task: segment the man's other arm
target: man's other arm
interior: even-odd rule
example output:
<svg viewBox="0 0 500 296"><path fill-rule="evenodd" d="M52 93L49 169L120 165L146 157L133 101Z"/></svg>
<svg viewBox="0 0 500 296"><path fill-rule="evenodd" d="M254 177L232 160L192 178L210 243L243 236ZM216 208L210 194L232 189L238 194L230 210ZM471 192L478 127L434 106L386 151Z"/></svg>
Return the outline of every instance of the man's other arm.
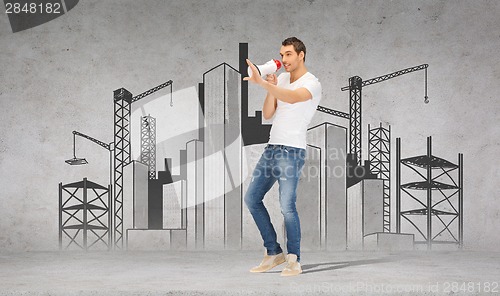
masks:
<svg viewBox="0 0 500 296"><path fill-rule="evenodd" d="M277 99L272 95L268 91L264 102L262 112L263 110L263 115L264 119L268 120L268 119L272 118L276 110L277 106ZM266 76L266 81L271 84L276 85L277 83L277 78L275 74L271 74Z"/></svg>

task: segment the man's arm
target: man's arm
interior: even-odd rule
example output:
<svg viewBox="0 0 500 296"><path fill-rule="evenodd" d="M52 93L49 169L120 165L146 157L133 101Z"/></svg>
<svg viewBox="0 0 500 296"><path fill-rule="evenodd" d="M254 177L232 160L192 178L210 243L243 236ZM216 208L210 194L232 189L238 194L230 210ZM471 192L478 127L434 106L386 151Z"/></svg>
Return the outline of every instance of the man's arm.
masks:
<svg viewBox="0 0 500 296"><path fill-rule="evenodd" d="M270 83L262 79L256 67L247 59L248 64L252 70L252 77L245 77L244 80L253 82L259 85L263 88L267 90L270 95L284 102L291 103L301 102L312 98L312 94L305 88L300 88L293 90L286 89Z"/></svg>
<svg viewBox="0 0 500 296"><path fill-rule="evenodd" d="M299 88L295 90L291 90L280 87L271 84L263 80L263 82L258 84L269 92L268 93L272 95L280 100L284 102L291 103L291 104L299 102L306 101L312 98L312 94L305 88Z"/></svg>
<svg viewBox="0 0 500 296"><path fill-rule="evenodd" d="M264 119L268 120L268 119L272 118L276 110L277 106L277 101L275 97L268 92L267 93L263 106L263 115ZM276 85L277 85L277 76L274 74L270 74L266 76L266 81L271 84Z"/></svg>
<svg viewBox="0 0 500 296"><path fill-rule="evenodd" d="M264 119L268 120L268 119L272 118L276 110L277 106L277 101L275 97L273 96L268 92L265 99L263 107L263 115Z"/></svg>

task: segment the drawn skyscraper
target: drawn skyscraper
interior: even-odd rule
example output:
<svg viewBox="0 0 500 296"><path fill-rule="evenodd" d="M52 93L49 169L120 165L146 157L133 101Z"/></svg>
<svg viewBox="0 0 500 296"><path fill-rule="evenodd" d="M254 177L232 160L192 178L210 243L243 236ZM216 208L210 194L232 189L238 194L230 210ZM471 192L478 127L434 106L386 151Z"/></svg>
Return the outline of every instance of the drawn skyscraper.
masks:
<svg viewBox="0 0 500 296"><path fill-rule="evenodd" d="M319 208L320 212L320 231L321 235L320 244L322 249L331 250L344 250L346 246L346 233L347 227L346 223L347 195L346 174L347 128L329 123L325 123L309 128L307 136L307 141L310 146L320 147L321 163L319 166L321 183L321 195ZM303 177L307 178L307 174Z"/></svg>
<svg viewBox="0 0 500 296"><path fill-rule="evenodd" d="M203 136L204 148L204 166L205 226L205 248L240 248L241 242L241 156L242 140L240 136L241 124L240 115L240 83L241 77L238 71L225 62L204 73L203 82L200 86L200 94L204 94L200 100L203 109L204 123L205 127Z"/></svg>

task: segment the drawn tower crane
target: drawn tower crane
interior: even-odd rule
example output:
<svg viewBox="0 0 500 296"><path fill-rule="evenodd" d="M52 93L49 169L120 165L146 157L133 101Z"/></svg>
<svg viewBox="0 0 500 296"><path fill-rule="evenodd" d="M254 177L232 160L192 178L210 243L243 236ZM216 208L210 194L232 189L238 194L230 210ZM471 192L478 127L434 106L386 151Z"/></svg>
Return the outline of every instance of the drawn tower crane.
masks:
<svg viewBox="0 0 500 296"><path fill-rule="evenodd" d="M349 90L350 104L350 112L349 123L350 137L349 141L350 145L350 152L353 156L359 166L362 160L361 149L361 131L362 123L361 108L362 88L371 85L381 82L406 74L420 70L425 70L425 91L424 102L428 104L427 87L427 72L428 64L423 64L418 66L412 67L363 81L361 77L355 76L349 78L349 85L341 88L341 91L345 91Z"/></svg>
<svg viewBox="0 0 500 296"><path fill-rule="evenodd" d="M425 70L425 91L424 102L428 104L427 87L427 72L428 64L423 64L418 66L412 67L363 81L360 76L354 76L349 79L349 85L340 89L344 91L350 90L350 112L349 114L322 106L317 107L318 111L349 120L349 148L347 169L349 170L347 177L347 187L352 186L364 178L371 178L375 176L372 173L371 167L375 167L382 171L374 172L380 177L384 179L384 199L383 203L384 207L384 231L390 231L390 165L381 166L380 164L385 160L378 159L379 165L371 166L369 162L364 165L363 176L359 179L358 174L352 173L362 164L361 145L362 125L361 100L363 87L385 81L402 75L421 70ZM381 155L390 156L390 147L386 147L386 151L380 151L374 155ZM381 126L381 130L386 131ZM387 142L391 139L385 139Z"/></svg>
<svg viewBox="0 0 500 296"><path fill-rule="evenodd" d="M342 87L340 91L350 91L350 112L349 114L322 106L318 106L317 110L331 115L346 119L349 119L349 152L357 165L361 165L362 160L361 149L361 127L362 123L361 106L362 88L371 85L388 80L392 78L420 70L425 69L425 91L424 102L428 104L427 87L427 72L428 64L424 64L417 66L408 68L367 80L363 80L358 76L349 77L349 86Z"/></svg>
<svg viewBox="0 0 500 296"><path fill-rule="evenodd" d="M114 200L114 246L119 249L123 249L123 169L131 160L130 128L131 104L163 88L170 86L171 99L170 103L172 107L172 85L173 81L170 80L134 97L128 90L121 88L114 91L114 146L115 150L114 161L114 180L113 184Z"/></svg>
<svg viewBox="0 0 500 296"><path fill-rule="evenodd" d="M347 113L340 111L332 109L319 105L317 108L318 111L334 116L335 116L346 119L350 119L350 115Z"/></svg>

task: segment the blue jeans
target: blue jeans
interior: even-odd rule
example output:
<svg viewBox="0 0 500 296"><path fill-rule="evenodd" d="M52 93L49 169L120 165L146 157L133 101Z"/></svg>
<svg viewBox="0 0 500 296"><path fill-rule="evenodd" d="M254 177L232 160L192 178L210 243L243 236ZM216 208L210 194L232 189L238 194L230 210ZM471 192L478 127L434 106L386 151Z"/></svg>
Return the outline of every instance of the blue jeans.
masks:
<svg viewBox="0 0 500 296"><path fill-rule="evenodd" d="M283 252L277 240L277 236L274 228L271 222L269 214L263 202L263 198L277 180L279 185L279 197L281 212L283 214L286 232L287 246L287 253L297 255L297 261L300 261L300 244L301 234L299 217L296 207L296 191L302 167L304 166L306 153L305 149L282 145L274 145L268 144L265 149L253 172L251 182L244 198L244 200L261 234L268 255L275 255Z"/></svg>

